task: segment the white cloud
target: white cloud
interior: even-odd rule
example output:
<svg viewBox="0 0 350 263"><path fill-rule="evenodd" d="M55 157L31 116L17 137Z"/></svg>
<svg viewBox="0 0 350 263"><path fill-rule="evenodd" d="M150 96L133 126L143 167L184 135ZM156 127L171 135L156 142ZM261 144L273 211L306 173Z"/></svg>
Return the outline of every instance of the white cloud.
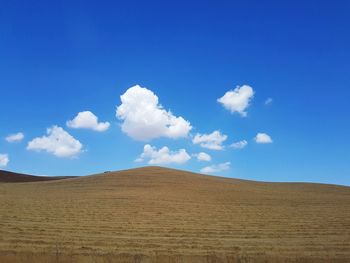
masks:
<svg viewBox="0 0 350 263"><path fill-rule="evenodd" d="M47 129L47 136L39 137L34 139L28 143L27 148L28 150L43 151L53 154L58 157L72 157L78 155L82 150L82 144L63 129L57 126L53 126Z"/></svg>
<svg viewBox="0 0 350 263"><path fill-rule="evenodd" d="M20 142L22 139L23 141L24 135L22 132L17 132L19 133L8 135L5 139L6 141L11 143L14 142Z"/></svg>
<svg viewBox="0 0 350 263"><path fill-rule="evenodd" d="M122 104L117 107L116 116L122 121L122 131L135 140L148 141L155 138L162 137L174 138L187 137L189 132L192 128L190 123L180 116L178 117L174 116L170 111L167 111L159 104L158 97L150 90L137 85L130 88L120 97Z"/></svg>
<svg viewBox="0 0 350 263"><path fill-rule="evenodd" d="M264 103L266 105L268 105L272 103L273 101L273 99L269 97L269 98L266 99Z"/></svg>
<svg viewBox="0 0 350 263"><path fill-rule="evenodd" d="M223 97L219 98L217 101L223 105L226 109L231 111L231 113L237 112L243 117L247 116L246 108L248 107L251 99L253 98L254 94L253 88L247 85L240 86L242 87L237 86L237 88L233 90L231 90L225 93Z"/></svg>
<svg viewBox="0 0 350 263"><path fill-rule="evenodd" d="M273 142L271 138L268 134L264 133L258 133L254 139L255 139L256 143L262 144L266 144L271 143Z"/></svg>
<svg viewBox="0 0 350 263"><path fill-rule="evenodd" d="M136 161L139 162L143 161L147 158L149 164L157 165L166 164L182 164L186 162L191 159L190 155L187 153L185 149L181 149L177 151L170 151L168 147L164 147L158 150L154 147L148 144L147 143L144 147L144 151Z"/></svg>
<svg viewBox="0 0 350 263"><path fill-rule="evenodd" d="M230 147L234 148L235 149L242 149L247 146L248 142L246 140L242 140L231 144Z"/></svg>
<svg viewBox="0 0 350 263"><path fill-rule="evenodd" d="M201 153L195 154L194 155L197 159L199 161L207 161L207 162L211 161L211 156L208 154L203 152L199 152Z"/></svg>
<svg viewBox="0 0 350 263"><path fill-rule="evenodd" d="M200 172L206 174L210 174L217 173L222 171L229 170L230 168L231 163L230 162L227 162L223 163L215 165L207 166L201 169Z"/></svg>
<svg viewBox="0 0 350 263"><path fill-rule="evenodd" d="M201 134L197 133L193 139L192 142L195 144L200 144L201 147L213 150L221 150L224 148L223 147L222 143L227 139L227 135L221 134L221 132L217 130L209 134Z"/></svg>
<svg viewBox="0 0 350 263"><path fill-rule="evenodd" d="M79 112L76 117L72 120L67 121L66 125L71 128L74 128L79 129L77 128L91 129L100 132L106 131L110 126L110 122L98 122L98 117L95 115L90 111L82 111L84 112Z"/></svg>
<svg viewBox="0 0 350 263"><path fill-rule="evenodd" d="M0 167L6 167L9 162L9 159L8 154L0 154Z"/></svg>

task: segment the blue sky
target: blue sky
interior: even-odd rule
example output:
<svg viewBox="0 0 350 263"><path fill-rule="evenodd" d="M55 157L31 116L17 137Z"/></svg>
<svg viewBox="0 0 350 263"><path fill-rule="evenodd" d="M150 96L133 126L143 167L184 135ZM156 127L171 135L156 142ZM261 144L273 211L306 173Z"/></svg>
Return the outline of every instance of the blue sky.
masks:
<svg viewBox="0 0 350 263"><path fill-rule="evenodd" d="M267 181L307 181L350 185L350 109L348 101L350 97L350 5L348 1L242 1L129 1L122 3L118 1L55 1L9 1L0 5L0 161L1 169L44 175L81 175L154 164L239 178ZM7 136L23 132L24 138L15 137L11 139ZM116 109L122 105L127 109L121 114L117 114ZM204 157L197 159L200 152L210 155L211 161ZM230 146L240 141L241 150ZM123 93L128 102L123 104L120 97ZM77 118L78 112L91 111ZM227 93L226 100L217 101ZM94 116L98 117L99 124L94 123ZM136 96L136 102L128 100ZM153 103L156 97L160 104ZM266 104L268 97L273 100Z"/></svg>

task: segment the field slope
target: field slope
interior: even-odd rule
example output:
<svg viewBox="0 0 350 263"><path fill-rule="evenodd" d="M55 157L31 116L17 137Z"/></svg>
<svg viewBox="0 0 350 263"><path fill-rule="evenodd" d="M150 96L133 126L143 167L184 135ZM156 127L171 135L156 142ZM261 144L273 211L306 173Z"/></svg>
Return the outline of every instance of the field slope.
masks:
<svg viewBox="0 0 350 263"><path fill-rule="evenodd" d="M36 176L18 173L11 172L2 170L0 170L0 183L9 183L28 182L48 181L57 180L59 180L69 178L74 178L71 176L72 177L66 176Z"/></svg>
<svg viewBox="0 0 350 263"><path fill-rule="evenodd" d="M0 183L0 262L194 262L350 262L350 188L342 186L298 183L268 183L248 181L201 175L188 172L157 167L147 167L97 175L59 180L23 183Z"/></svg>

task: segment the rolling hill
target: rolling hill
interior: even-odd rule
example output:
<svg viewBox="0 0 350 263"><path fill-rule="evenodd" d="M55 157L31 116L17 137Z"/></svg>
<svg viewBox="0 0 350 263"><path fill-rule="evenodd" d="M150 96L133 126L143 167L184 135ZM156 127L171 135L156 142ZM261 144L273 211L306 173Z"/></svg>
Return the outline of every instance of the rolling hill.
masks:
<svg viewBox="0 0 350 263"><path fill-rule="evenodd" d="M187 262L350 262L350 188L344 186L302 183L269 183L249 181L202 175L189 172L158 167L146 167L141 168L59 180L24 183L0 183L0 262Z"/></svg>
<svg viewBox="0 0 350 263"><path fill-rule="evenodd" d="M36 176L18 173L11 172L2 170L0 170L0 183L10 183L29 182L48 181L65 179L70 178L74 178L71 176Z"/></svg>

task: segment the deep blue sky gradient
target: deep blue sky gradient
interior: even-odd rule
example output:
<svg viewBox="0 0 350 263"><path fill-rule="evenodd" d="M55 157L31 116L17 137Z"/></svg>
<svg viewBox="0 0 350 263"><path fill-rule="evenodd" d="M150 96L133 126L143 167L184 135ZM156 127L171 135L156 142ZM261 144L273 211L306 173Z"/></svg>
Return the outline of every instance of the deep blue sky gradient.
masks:
<svg viewBox="0 0 350 263"><path fill-rule="evenodd" d="M344 1L2 1L0 7L0 153L8 153L10 157L9 170L38 174L61 175L82 175L108 170L115 170L137 166L134 161L142 151L144 143L135 141L120 132L120 122L115 116L115 107L121 103L119 97L128 88L136 84L149 88L157 94L163 106L190 121L194 128L192 132L208 133L218 129L229 136L228 144L245 138L250 144L240 152L230 149L220 152L204 150L213 156L213 164L230 161L232 168L219 175L266 181L310 181L350 185L350 15L350 1ZM85 150L77 159L62 159L48 154L28 151L25 144L33 138L44 135L46 128L55 124L61 126L83 143ZM252 86L256 92L246 118L231 114L215 101L226 92L244 83ZM113 126L105 133L68 129L64 124L82 110L91 110L103 121L110 121ZM166 145L173 150L184 148L191 153L203 151L188 140L155 139L150 144L160 147ZM266 132L272 136L274 143L269 145L256 145L252 139L259 132ZM26 136L24 142L9 144L3 138L21 130ZM206 164L192 160L176 168L197 171ZM274 102L267 107L263 102L270 96Z"/></svg>

